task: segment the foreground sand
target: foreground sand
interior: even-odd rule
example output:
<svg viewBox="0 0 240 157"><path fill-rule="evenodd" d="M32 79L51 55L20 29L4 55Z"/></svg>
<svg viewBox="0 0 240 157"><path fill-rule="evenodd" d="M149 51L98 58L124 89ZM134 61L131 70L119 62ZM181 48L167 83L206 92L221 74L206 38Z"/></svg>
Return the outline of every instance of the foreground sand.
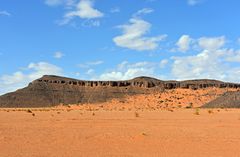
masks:
<svg viewBox="0 0 240 157"><path fill-rule="evenodd" d="M28 111L25 109L0 109L0 156L3 157L141 157L146 156L177 157L181 156L185 157L204 157L208 156L217 157L223 156L230 157L240 156L240 110L235 109L227 110L223 109L207 110L200 109L198 112L194 109L177 109L172 111L160 110L138 110L104 111L106 110L91 111L67 108L57 109L32 109Z"/></svg>

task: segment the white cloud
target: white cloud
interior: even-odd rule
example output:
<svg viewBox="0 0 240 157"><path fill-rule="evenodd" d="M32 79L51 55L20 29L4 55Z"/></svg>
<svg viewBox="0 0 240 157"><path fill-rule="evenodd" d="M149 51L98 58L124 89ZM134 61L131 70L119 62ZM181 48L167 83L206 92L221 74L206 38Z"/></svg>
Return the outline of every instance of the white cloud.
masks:
<svg viewBox="0 0 240 157"><path fill-rule="evenodd" d="M87 19L89 20L84 20L81 25L84 27L96 27L100 26L100 21L99 20L95 20Z"/></svg>
<svg viewBox="0 0 240 157"><path fill-rule="evenodd" d="M105 63L103 61L99 60L97 61L87 62L88 65L99 65Z"/></svg>
<svg viewBox="0 0 240 157"><path fill-rule="evenodd" d="M24 71L18 71L10 75L4 75L0 76L0 94L4 94L5 93L14 91L17 89L25 87L28 83L34 80L43 76L44 75L61 75L63 71L62 70L61 68L55 65L48 63L44 62L40 62L38 63L30 63L27 68L26 67Z"/></svg>
<svg viewBox="0 0 240 157"><path fill-rule="evenodd" d="M117 36L112 39L117 46L130 49L138 51L154 50L158 48L159 44L159 42L164 40L167 36L168 35L160 35L152 37L146 37L145 35L150 32L151 27L152 27L151 23L148 22L140 18L141 15L148 14L153 12L153 9L149 8L143 8L135 13L131 19L130 19L128 24L118 26L122 31L122 35Z"/></svg>
<svg viewBox="0 0 240 157"><path fill-rule="evenodd" d="M234 69L229 62L236 62L240 61L240 55L239 51L234 51L233 49L229 49L225 48L225 45L226 41L225 37L222 36L220 37L209 38L205 37L198 39L198 45L200 46L201 50L200 52L195 55L179 57L172 57L173 61L174 61L172 67L172 74L175 78L180 80L191 79L217 79L226 81L230 81L239 82L238 78L239 70L240 72L240 67L235 68L235 72L232 70Z"/></svg>
<svg viewBox="0 0 240 157"><path fill-rule="evenodd" d="M142 9L137 11L133 16L134 17L138 17L142 15L147 14L154 12L155 11L151 8L144 8Z"/></svg>
<svg viewBox="0 0 240 157"><path fill-rule="evenodd" d="M94 4L93 0L80 0L78 4L76 5L76 9L71 11L68 11L64 16L64 20L59 24L66 24L70 22L74 17L78 17L82 19L93 19L100 18L104 16L104 14L98 10L94 8Z"/></svg>
<svg viewBox="0 0 240 157"><path fill-rule="evenodd" d="M116 13L120 12L120 8L118 7L113 7L115 8L111 8L110 11L112 13Z"/></svg>
<svg viewBox="0 0 240 157"><path fill-rule="evenodd" d="M199 46L203 49L210 50L216 50L222 47L223 47L226 42L226 40L224 36L220 36L222 37L210 37L212 38L207 37L203 37L198 40L198 42Z"/></svg>
<svg viewBox="0 0 240 157"><path fill-rule="evenodd" d="M157 70L167 64L167 60L163 60L159 63L151 62L142 61L144 62L131 63L124 61L118 65L116 69L106 72L100 75L97 79L104 80L125 80L132 79L136 77L142 76L159 77Z"/></svg>
<svg viewBox="0 0 240 157"><path fill-rule="evenodd" d="M113 40L117 46L134 50L140 51L151 50L155 50L159 46L158 42L164 40L166 37L166 35L161 35L153 37L145 37L144 35L148 33L149 32L151 28L151 24L148 22L138 18L132 18L129 20L129 24L119 26L122 30L123 34L114 38L113 39Z"/></svg>
<svg viewBox="0 0 240 157"><path fill-rule="evenodd" d="M0 11L0 16L11 16L11 13L10 13L6 11Z"/></svg>
<svg viewBox="0 0 240 157"><path fill-rule="evenodd" d="M191 42L192 42L192 40L189 35L182 35L176 44L178 46L178 50L182 52L185 52L189 50Z"/></svg>
<svg viewBox="0 0 240 157"><path fill-rule="evenodd" d="M240 50L235 51L231 50L230 51L228 54L230 54L226 57L226 61L231 62L240 62Z"/></svg>
<svg viewBox="0 0 240 157"><path fill-rule="evenodd" d="M55 51L54 58L59 59L63 57L64 55L62 52L58 51L56 53Z"/></svg>
<svg viewBox="0 0 240 157"><path fill-rule="evenodd" d="M45 0L45 4L49 5L50 6L54 6L62 4L64 2L61 0Z"/></svg>
<svg viewBox="0 0 240 157"><path fill-rule="evenodd" d="M164 67L168 64L168 60L166 59L162 59L164 60L161 60L160 64L160 68L166 68Z"/></svg>
<svg viewBox="0 0 240 157"><path fill-rule="evenodd" d="M218 60L218 56L213 52L207 51L209 50L204 50L204 51L194 56L178 57L173 57L174 63L173 62L172 72L174 76L178 79L191 79L210 78L214 78L223 79L225 78L224 71L222 68L223 67L222 62Z"/></svg>
<svg viewBox="0 0 240 157"><path fill-rule="evenodd" d="M93 69L88 69L86 73L87 75L91 75L94 74L95 70Z"/></svg>
<svg viewBox="0 0 240 157"><path fill-rule="evenodd" d="M200 0L187 0L187 1L190 6L194 6L200 3L202 1Z"/></svg>
<svg viewBox="0 0 240 157"><path fill-rule="evenodd" d="M78 64L78 67L86 69L87 68L91 68L89 67L100 65L104 63L102 60L95 60L97 61L92 61L81 64Z"/></svg>
<svg viewBox="0 0 240 157"><path fill-rule="evenodd" d="M45 0L45 4L49 6L53 6L66 5L67 7L74 6L74 5L76 1L77 0Z"/></svg>

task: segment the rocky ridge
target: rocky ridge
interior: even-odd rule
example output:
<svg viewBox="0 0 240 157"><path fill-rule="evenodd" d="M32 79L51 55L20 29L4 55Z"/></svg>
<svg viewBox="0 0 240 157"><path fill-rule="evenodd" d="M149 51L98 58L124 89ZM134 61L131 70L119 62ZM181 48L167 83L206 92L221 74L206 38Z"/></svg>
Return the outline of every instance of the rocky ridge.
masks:
<svg viewBox="0 0 240 157"><path fill-rule="evenodd" d="M222 82L222 81L202 79L203 80L171 81L164 81L153 78L147 77L138 77L130 80L120 81L88 81L80 80L57 76L50 75L46 75L32 82L25 88L18 90L15 92L10 93L0 96L0 107L46 107L55 106L61 104L77 104L96 103L105 102L109 100L117 98L118 99L124 98L126 96L141 94L149 94L155 92L163 92L164 90L180 88L186 89L190 89L194 90L208 88L240 88L240 84Z"/></svg>

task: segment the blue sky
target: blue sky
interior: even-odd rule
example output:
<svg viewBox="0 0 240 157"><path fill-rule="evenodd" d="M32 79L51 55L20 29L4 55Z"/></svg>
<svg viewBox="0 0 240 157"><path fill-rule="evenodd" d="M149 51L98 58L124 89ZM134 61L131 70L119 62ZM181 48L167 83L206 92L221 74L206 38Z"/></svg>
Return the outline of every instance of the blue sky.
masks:
<svg viewBox="0 0 240 157"><path fill-rule="evenodd" d="M238 18L240 14L240 1L236 0L125 0L38 0L31 1L6 0L0 0L0 94L12 91L25 86L31 81L40 77L45 74L54 74L81 79L100 80L115 80L130 79L137 76L152 76L161 79L175 79L180 80L205 78L236 82L240 82L240 22Z"/></svg>

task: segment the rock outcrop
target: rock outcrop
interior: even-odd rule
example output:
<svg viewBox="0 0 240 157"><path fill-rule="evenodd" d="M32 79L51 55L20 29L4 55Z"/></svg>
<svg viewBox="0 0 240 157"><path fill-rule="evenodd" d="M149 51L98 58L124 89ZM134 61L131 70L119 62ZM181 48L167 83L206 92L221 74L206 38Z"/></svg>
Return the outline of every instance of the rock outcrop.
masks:
<svg viewBox="0 0 240 157"><path fill-rule="evenodd" d="M34 81L29 84L28 87L18 90L15 92L6 94L0 97L0 107L46 107L53 106L61 104L73 104L94 103L98 103L107 101L114 98L122 98L128 95L144 94L148 94L154 92L160 92L168 89L183 88L196 90L200 88L207 88L211 87L222 88L240 88L240 84L228 83L223 82L215 80L200 80L178 81L164 81L153 78L147 77L138 77L131 80L121 81L86 81L67 78L63 77L46 75L41 78Z"/></svg>
<svg viewBox="0 0 240 157"><path fill-rule="evenodd" d="M237 92L227 92L223 94L223 95L208 103L202 106L204 108L240 108L240 91L235 91Z"/></svg>

